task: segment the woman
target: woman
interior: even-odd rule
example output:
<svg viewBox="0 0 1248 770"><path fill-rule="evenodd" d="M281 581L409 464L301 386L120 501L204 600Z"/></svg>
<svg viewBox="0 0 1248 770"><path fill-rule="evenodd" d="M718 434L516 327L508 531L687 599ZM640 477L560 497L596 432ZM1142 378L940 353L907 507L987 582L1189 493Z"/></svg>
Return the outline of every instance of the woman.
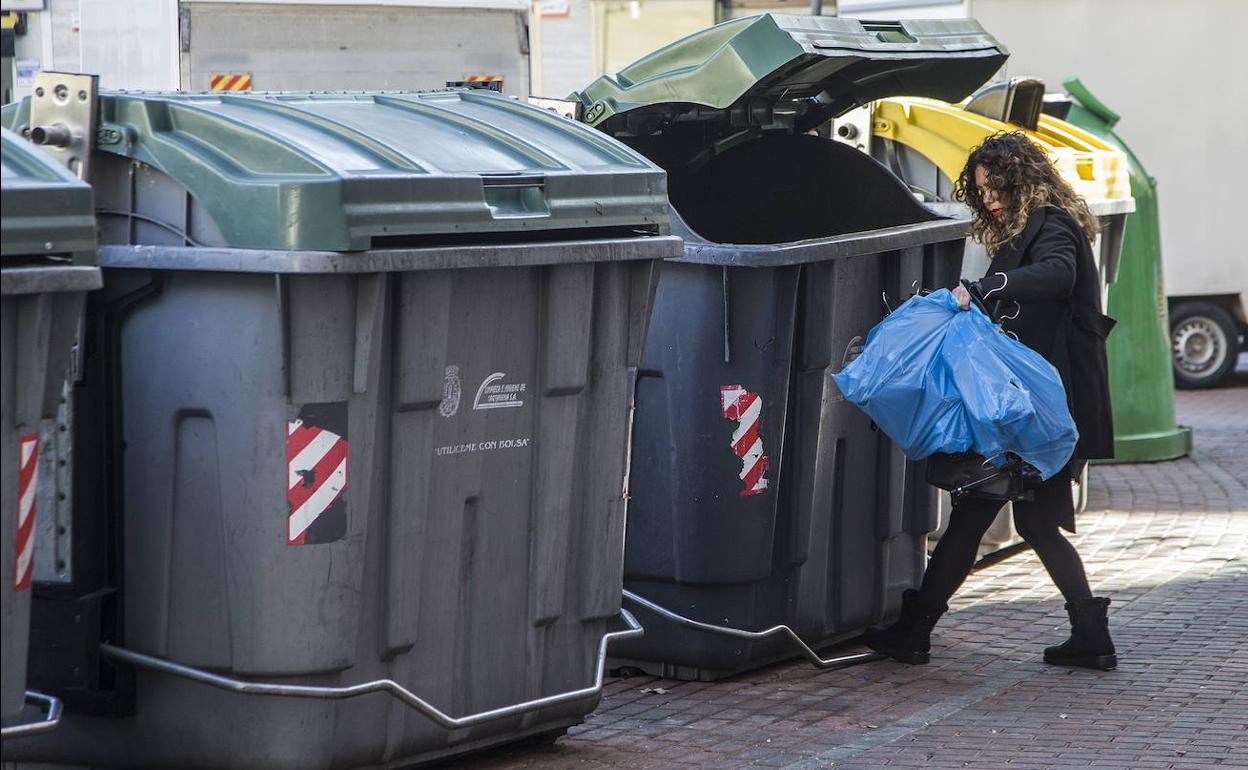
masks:
<svg viewBox="0 0 1248 770"><path fill-rule="evenodd" d="M1035 490L1034 500L1014 503L1014 520L1020 535L1031 545L1064 597L1073 630L1067 642L1044 650L1046 663L1106 670L1116 667L1117 657L1107 626L1108 598L1093 597L1080 556L1058 527L1075 532L1071 485L1089 459L1112 457L1113 441L1104 340L1114 322L1102 315L1098 272L1091 253L1097 225L1084 200L1060 177L1046 155L1021 132L991 136L971 154L955 186L955 198L972 209L971 236L985 245L992 259L986 275L972 286L1004 322L1004 328L1053 364L1061 376L1080 438L1069 464ZM869 630L863 639L869 647L900 661L916 664L928 663L931 631L972 566L981 540L1003 503L967 495L954 504L947 529L931 557L920 589L905 591L900 620L887 628ZM969 308L970 293L961 286L954 291L962 310Z"/></svg>

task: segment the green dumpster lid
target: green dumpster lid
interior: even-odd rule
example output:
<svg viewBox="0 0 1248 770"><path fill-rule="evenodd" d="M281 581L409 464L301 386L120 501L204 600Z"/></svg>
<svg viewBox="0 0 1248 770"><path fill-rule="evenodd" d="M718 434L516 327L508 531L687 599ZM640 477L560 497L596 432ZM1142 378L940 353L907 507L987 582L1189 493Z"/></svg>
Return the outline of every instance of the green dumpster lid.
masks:
<svg viewBox="0 0 1248 770"><path fill-rule="evenodd" d="M735 133L746 127L805 131L871 100L899 95L932 97L948 101L960 101L986 80L1007 60L1008 52L973 19L919 20L876 22L834 17L765 14L732 20L688 36L654 52L614 74L605 75L569 98L578 100L580 119L616 136L657 134L674 122L703 121L718 127L718 133Z"/></svg>
<svg viewBox="0 0 1248 770"><path fill-rule="evenodd" d="M430 92L206 93L104 91L100 98L100 150L143 161L177 181L212 218L229 247L290 250L363 250L404 237L476 236L550 231L629 228L666 233L669 227L665 172L629 148L579 123L500 95L471 89ZM29 123L28 99L19 114L5 116L11 126Z"/></svg>
<svg viewBox="0 0 1248 770"><path fill-rule="evenodd" d="M95 222L91 188L66 168L14 132L0 128L0 252L6 265L30 257L66 255L79 264L93 263L96 244Z"/></svg>

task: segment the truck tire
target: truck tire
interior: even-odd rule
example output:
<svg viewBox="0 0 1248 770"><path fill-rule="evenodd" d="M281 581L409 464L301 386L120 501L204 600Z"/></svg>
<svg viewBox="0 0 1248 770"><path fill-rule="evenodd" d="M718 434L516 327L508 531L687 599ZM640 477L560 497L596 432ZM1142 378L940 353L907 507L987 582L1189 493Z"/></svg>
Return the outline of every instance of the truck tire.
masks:
<svg viewBox="0 0 1248 770"><path fill-rule="evenodd" d="M1215 388L1235 367L1238 355L1238 331L1234 319L1224 309L1210 302L1192 301L1180 303L1173 308L1170 315L1170 329L1172 360L1176 386L1184 389Z"/></svg>

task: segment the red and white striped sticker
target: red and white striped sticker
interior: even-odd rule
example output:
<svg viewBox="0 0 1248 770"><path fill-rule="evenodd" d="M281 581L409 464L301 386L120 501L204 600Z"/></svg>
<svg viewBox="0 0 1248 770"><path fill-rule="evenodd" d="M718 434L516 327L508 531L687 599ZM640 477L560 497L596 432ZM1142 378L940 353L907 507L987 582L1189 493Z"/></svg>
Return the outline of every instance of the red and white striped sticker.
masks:
<svg viewBox="0 0 1248 770"><path fill-rule="evenodd" d="M738 421L739 425L732 435L732 446L734 453L744 462L739 476L744 484L740 496L748 496L761 493L768 488L768 480L763 477L770 461L764 453L763 443L759 432L762 401L758 394L747 390L742 385L727 385L721 387L722 414L725 419Z"/></svg>
<svg viewBox="0 0 1248 770"><path fill-rule="evenodd" d="M345 493L348 483L348 442L343 436L325 427L324 415L327 409L331 412L341 412L341 431L345 433L346 403L305 405L296 419L288 421L287 452L288 482L288 544L299 545L333 542L341 538L346 528Z"/></svg>
<svg viewBox="0 0 1248 770"><path fill-rule="evenodd" d="M19 591L27 589L32 581L33 565L35 504L37 481L38 449L38 434L29 434L19 437L19 464L16 551L14 578L14 590Z"/></svg>

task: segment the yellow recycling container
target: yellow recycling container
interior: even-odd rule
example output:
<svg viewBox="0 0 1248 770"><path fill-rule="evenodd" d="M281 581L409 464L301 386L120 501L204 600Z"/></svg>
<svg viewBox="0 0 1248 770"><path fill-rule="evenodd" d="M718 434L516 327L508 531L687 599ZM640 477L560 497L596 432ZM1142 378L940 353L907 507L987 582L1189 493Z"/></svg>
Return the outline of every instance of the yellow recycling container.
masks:
<svg viewBox="0 0 1248 770"><path fill-rule="evenodd" d="M927 98L894 98L875 101L872 122L872 132L875 137L904 145L930 160L950 183L957 178L971 150L994 132L1021 130L1051 157L1061 175L1090 203L1131 199L1127 161L1123 153L1084 130L1058 119L1043 114L1035 131L966 111L957 105Z"/></svg>

